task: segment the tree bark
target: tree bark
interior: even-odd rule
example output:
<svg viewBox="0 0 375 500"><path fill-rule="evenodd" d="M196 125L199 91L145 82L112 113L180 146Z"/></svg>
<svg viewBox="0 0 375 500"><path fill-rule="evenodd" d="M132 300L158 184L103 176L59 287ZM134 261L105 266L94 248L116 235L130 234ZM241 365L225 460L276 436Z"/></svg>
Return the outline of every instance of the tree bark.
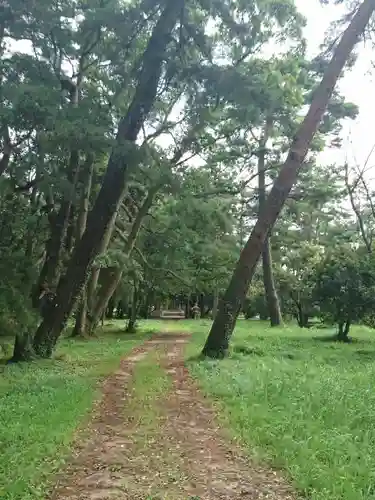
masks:
<svg viewBox="0 0 375 500"><path fill-rule="evenodd" d="M105 318L109 320L113 320L114 316L115 304L115 294L113 294L111 298L108 302L107 307L105 313Z"/></svg>
<svg viewBox="0 0 375 500"><path fill-rule="evenodd" d="M32 338L29 332L22 335L17 333L15 341L12 358L7 362L10 363L27 362L35 359L36 357L35 353L32 347Z"/></svg>
<svg viewBox="0 0 375 500"><path fill-rule="evenodd" d="M219 285L215 284L213 295L213 302L212 313L212 317L214 320L216 316L218 311L219 299L219 291L218 286Z"/></svg>
<svg viewBox="0 0 375 500"><path fill-rule="evenodd" d="M282 317L278 295L275 284L272 266L272 257L270 245L270 238L267 236L262 253L263 276L263 280L267 305L269 313L271 327L278 326L282 325Z"/></svg>
<svg viewBox="0 0 375 500"><path fill-rule="evenodd" d="M218 313L214 321L203 349L203 355L215 358L222 358L227 354L230 340L242 304L245 298L268 234L273 227L290 192L297 179L299 171L331 97L338 79L346 63L351 52L368 23L375 9L375 0L365 0L358 9L336 48L320 84L316 90L308 112L293 140L286 160L275 181L267 200L265 208L260 215L245 246L242 251L228 287L220 304Z"/></svg>
<svg viewBox="0 0 375 500"><path fill-rule="evenodd" d="M100 266L94 266L91 272L89 280L87 286L87 294L88 310L90 316L93 312L95 307L95 300L98 283L101 270ZM98 254L101 254L107 251L113 232L115 226L116 216L114 216L111 222L109 227L106 232L102 241Z"/></svg>
<svg viewBox="0 0 375 500"><path fill-rule="evenodd" d="M87 334L87 314L88 310L87 305L87 298L86 289L84 288L77 311L74 328L73 327L72 336L74 338L81 337L85 337Z"/></svg>
<svg viewBox="0 0 375 500"><path fill-rule="evenodd" d="M2 153L2 157L0 160L0 176L1 176L5 173L8 168L9 165L12 152L12 147L10 139L9 130L7 125L5 125L3 133L3 137L4 145Z"/></svg>
<svg viewBox="0 0 375 500"><path fill-rule="evenodd" d="M267 236L264 245L262 252L263 280L266 301L270 319L271 326L278 326L282 324L282 318L279 301L274 279L272 264L272 258L270 242L270 236ZM266 152L267 144L272 127L272 120L268 117L265 122L264 131L259 142L258 165L258 196L259 216L265 208L266 204Z"/></svg>
<svg viewBox="0 0 375 500"><path fill-rule="evenodd" d="M296 310L297 308L296 316L299 328L307 328L309 324L309 316L304 310L301 303L296 302Z"/></svg>
<svg viewBox="0 0 375 500"><path fill-rule="evenodd" d="M338 325L338 331L337 340L341 342L349 342L349 336L350 326L351 324L349 320L345 321L347 322L340 322Z"/></svg>
<svg viewBox="0 0 375 500"><path fill-rule="evenodd" d="M86 229L90 198L94 168L94 156L90 154L87 157L85 164L83 173L82 192L79 212L77 222L75 240L80 241ZM72 334L73 337L84 336L86 335L86 326L88 306L87 303L87 286L84 286L81 294L79 307L78 307L76 319Z"/></svg>
<svg viewBox="0 0 375 500"><path fill-rule="evenodd" d="M107 275L101 288L94 307L90 315L90 333L93 333L99 322L101 316L106 309L109 301L118 287L121 281L123 273L123 269L119 268L110 268L109 274ZM126 240L125 246L123 251L124 255L129 256L133 250L135 244L143 221L151 207L155 197L161 186L162 185L158 184L150 189L139 210L132 225L130 232ZM104 268L102 272L106 271Z"/></svg>
<svg viewBox="0 0 375 500"><path fill-rule="evenodd" d="M70 154L69 163L67 170L67 179L70 185L70 193L62 199L58 212L52 211L49 216L50 236L46 244L46 257L38 278L38 282L34 290L33 299L33 304L35 308L39 307L39 299L42 288L46 286L50 289L54 289L57 285L61 276L63 256L73 204L73 200L75 189L77 185L80 166L79 157L79 151L73 149ZM70 105L77 108L79 99L79 86L77 83L71 95Z"/></svg>
<svg viewBox="0 0 375 500"><path fill-rule="evenodd" d="M89 269L100 249L103 238L119 208L125 194L129 172L135 161L133 152L136 147L135 142L143 124L150 112L157 94L158 86L172 30L180 16L183 5L183 0L169 0L159 18L154 28L143 56L142 67L134 97L126 114L120 121L115 145L110 156L107 169L102 186L88 220L86 231L74 251L69 263L66 274L60 281L56 295L55 306L43 320L36 332L34 339L34 348L39 356L50 357L58 339L75 304L77 298L86 282Z"/></svg>
<svg viewBox="0 0 375 500"><path fill-rule="evenodd" d="M138 309L138 290L136 284L136 282L134 282L133 290L133 294L131 308L129 319L126 328L126 333L135 333L136 331L136 324Z"/></svg>
<svg viewBox="0 0 375 500"><path fill-rule="evenodd" d="M88 324L88 332L91 336L95 331L108 306L110 300L116 291L121 281L123 272L122 269L115 267L109 267L101 270L101 276L104 278L100 288L98 297L93 311L89 313Z"/></svg>

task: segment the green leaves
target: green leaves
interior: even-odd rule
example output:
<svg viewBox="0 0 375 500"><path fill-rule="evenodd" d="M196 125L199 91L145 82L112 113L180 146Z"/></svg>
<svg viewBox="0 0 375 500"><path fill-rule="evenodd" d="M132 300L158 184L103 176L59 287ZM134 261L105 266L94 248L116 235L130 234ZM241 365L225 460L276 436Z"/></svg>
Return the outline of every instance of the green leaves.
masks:
<svg viewBox="0 0 375 500"><path fill-rule="evenodd" d="M346 247L341 247L336 250L330 251L317 267L316 278L316 282L314 294L319 303L321 310L325 317L335 323L350 321L349 322L362 320L366 313L370 312L375 306L375 263L374 258L370 255L361 255L353 249Z"/></svg>

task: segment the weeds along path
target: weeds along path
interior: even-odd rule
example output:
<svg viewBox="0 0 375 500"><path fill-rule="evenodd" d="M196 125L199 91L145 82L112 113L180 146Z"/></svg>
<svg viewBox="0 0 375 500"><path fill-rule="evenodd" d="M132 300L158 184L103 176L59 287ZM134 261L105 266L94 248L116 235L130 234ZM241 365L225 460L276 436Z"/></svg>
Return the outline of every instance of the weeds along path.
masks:
<svg viewBox="0 0 375 500"><path fill-rule="evenodd" d="M106 381L103 391L103 397L96 407L90 423L77 440L73 456L68 467L59 478L49 498L53 500L105 500L109 499L154 500L189 500L254 499L290 500L295 498L288 484L274 471L256 466L243 456L240 451L226 441L216 422L213 410L198 391L183 362L183 349L189 337L182 334L164 334L155 337L136 349L122 361L120 369Z"/></svg>

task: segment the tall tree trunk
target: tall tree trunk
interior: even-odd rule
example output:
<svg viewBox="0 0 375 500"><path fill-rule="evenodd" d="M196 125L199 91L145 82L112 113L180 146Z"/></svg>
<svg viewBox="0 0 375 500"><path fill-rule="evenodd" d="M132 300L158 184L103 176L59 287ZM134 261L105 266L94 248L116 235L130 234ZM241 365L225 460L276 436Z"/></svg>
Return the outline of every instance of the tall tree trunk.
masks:
<svg viewBox="0 0 375 500"><path fill-rule="evenodd" d="M90 198L94 168L94 156L91 154L87 156L82 175L82 192L78 217L77 222L75 240L80 241L86 228L89 209ZM80 303L77 312L75 324L72 334L73 337L81 336L85 336L86 332L86 326L88 306L87 301L87 287L84 285L80 299Z"/></svg>
<svg viewBox="0 0 375 500"><path fill-rule="evenodd" d="M30 361L35 360L36 356L32 346L32 337L29 331L22 334L16 334L15 343L14 345L12 358L7 363L14 363Z"/></svg>
<svg viewBox="0 0 375 500"><path fill-rule="evenodd" d="M125 307L126 302L124 299L120 299L117 306L116 317L116 319L124 319L125 317L126 305Z"/></svg>
<svg viewBox="0 0 375 500"><path fill-rule="evenodd" d="M214 320L216 316L218 311L219 299L219 289L217 283L215 283L215 285L213 295L213 302L212 313L212 317Z"/></svg>
<svg viewBox="0 0 375 500"><path fill-rule="evenodd" d="M116 304L115 303L115 294L113 294L111 298L108 302L107 307L105 313L105 318L111 320L115 319L114 318L114 312Z"/></svg>
<svg viewBox="0 0 375 500"><path fill-rule="evenodd" d="M88 332L91 336L94 333L101 319L105 314L108 304L121 282L123 272L122 269L115 267L109 267L101 270L101 275L103 279L100 288L98 297L93 311L89 315L88 322L89 320Z"/></svg>
<svg viewBox="0 0 375 500"><path fill-rule="evenodd" d="M186 298L185 309L185 315L186 319L190 319L191 317L191 295L189 292Z"/></svg>
<svg viewBox="0 0 375 500"><path fill-rule="evenodd" d="M98 283L101 270L100 266L93 266L87 285L87 294L88 312L90 317L92 315L95 307L95 301ZM98 254L102 254L107 251L113 232L115 225L116 217L115 215L112 219L108 229L107 230L101 243L100 248Z"/></svg>
<svg viewBox="0 0 375 500"><path fill-rule="evenodd" d="M129 319L126 328L126 333L135 333L136 331L136 324L138 309L138 290L136 282L134 281L133 291L133 295L130 313Z"/></svg>
<svg viewBox="0 0 375 500"><path fill-rule="evenodd" d="M77 245L70 260L66 274L60 281L57 292L54 306L43 320L36 332L34 339L34 348L38 355L45 357L50 357L58 339L75 304L77 298L86 282L89 269L100 249L103 238L120 206L126 191L126 187L130 168L134 166L134 151L136 147L135 143L139 132L151 109L155 100L168 44L171 38L171 33L180 15L184 4L183 0L169 0L159 18L154 28L143 56L142 67L134 97L126 114L120 121L115 145L110 156L107 169L102 186L92 210L89 216L86 230L81 240Z"/></svg>
<svg viewBox="0 0 375 500"><path fill-rule="evenodd" d="M34 289L33 300L33 304L35 308L39 307L40 295L43 288L54 289L57 285L61 276L63 260L64 249L66 242L73 203L73 199L78 180L80 164L79 157L79 151L73 149L70 154L69 163L67 170L67 177L70 187L68 195L65 195L57 212L53 211L49 214L50 236L46 244L46 257L38 278L38 283ZM79 84L76 84L71 94L70 103L71 107L77 107L79 99Z"/></svg>
<svg viewBox="0 0 375 500"><path fill-rule="evenodd" d="M228 287L220 304L219 311L212 326L203 350L203 354L211 357L218 358L224 357L228 352L229 344L241 306L244 301L258 261L263 249L266 238L273 227L290 192L297 179L299 171L331 97L338 79L348 59L351 52L367 25L375 9L375 0L365 0L358 9L336 48L320 84L316 90L308 112L297 132L291 145L288 156L276 179L266 202L265 208L259 217L246 244L243 249Z"/></svg>
<svg viewBox="0 0 375 500"><path fill-rule="evenodd" d="M309 324L309 317L307 313L305 312L303 307L301 303L297 302L296 303L296 307L297 311L296 316L299 328L307 328Z"/></svg>
<svg viewBox="0 0 375 500"><path fill-rule="evenodd" d="M79 305L77 309L74 327L72 333L72 337L76 338L79 337L85 337L87 334L87 313L88 313L86 289L84 287L80 300Z"/></svg>
<svg viewBox="0 0 375 500"><path fill-rule="evenodd" d="M110 268L109 273L103 268L102 273L107 272L104 282L101 287L94 307L90 315L90 333L93 333L99 322L101 316L106 309L109 301L118 287L121 281L123 273L123 269L119 268ZM143 221L151 207L157 193L161 186L160 183L151 188L139 209L131 228L130 232L126 240L123 251L124 255L129 256L133 250L135 244Z"/></svg>
<svg viewBox="0 0 375 500"><path fill-rule="evenodd" d="M30 225L27 232L26 240L25 257L31 260L33 255L34 248L35 232L35 226L30 229ZM38 198L37 196L38 192L38 188L36 184L35 184L32 189L30 200L30 202L32 213L36 213L38 206Z"/></svg>
<svg viewBox="0 0 375 500"><path fill-rule="evenodd" d="M267 237L263 249L262 254L263 276L263 280L268 311L269 311L270 322L271 326L278 326L282 324L282 317L278 295L275 284L274 279L272 265L272 257L270 245L270 239L271 238Z"/></svg>
<svg viewBox="0 0 375 500"><path fill-rule="evenodd" d="M346 319L346 321L343 321L339 322L338 327L338 331L337 340L341 341L342 342L349 342L349 334L351 323L350 319Z"/></svg>
<svg viewBox="0 0 375 500"><path fill-rule="evenodd" d="M150 313L150 308L152 304L153 295L153 290L148 288L147 287L147 291L144 295L144 299L142 302L139 313L141 318L144 319L149 319Z"/></svg>
<svg viewBox="0 0 375 500"><path fill-rule="evenodd" d="M278 326L282 324L282 318L279 301L274 279L272 264L272 258L270 242L270 236L267 236L264 245L262 253L263 281L266 301L270 319L271 326ZM272 120L268 117L265 122L264 130L261 138L259 142L258 165L258 201L259 215L264 211L266 204L266 150L268 141L272 127Z"/></svg>
<svg viewBox="0 0 375 500"><path fill-rule="evenodd" d="M198 304L200 311L200 318L202 318L202 320L205 316L205 309L204 305L205 301L205 297L203 293L200 293L199 296L198 300Z"/></svg>
<svg viewBox="0 0 375 500"><path fill-rule="evenodd" d="M11 156L12 152L12 147L10 139L9 130L8 126L6 124L3 129L3 142L4 144L2 153L2 157L0 160L0 176L1 176L5 173L9 166Z"/></svg>

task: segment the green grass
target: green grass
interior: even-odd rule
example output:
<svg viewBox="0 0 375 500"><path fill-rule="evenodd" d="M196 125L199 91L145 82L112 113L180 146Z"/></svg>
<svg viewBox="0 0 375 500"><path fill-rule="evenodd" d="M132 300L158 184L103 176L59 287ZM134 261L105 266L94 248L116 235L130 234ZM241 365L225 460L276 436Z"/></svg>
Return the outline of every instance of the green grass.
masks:
<svg viewBox="0 0 375 500"><path fill-rule="evenodd" d="M373 387L375 376L375 332L358 326L351 333L358 340L349 346L314 339L328 335L334 330L302 330L292 326L273 330L262 322L241 320L238 324L233 340L231 357L221 362L189 360L190 369L207 395L211 397L217 406L219 417L231 434L255 459L264 460L284 470L298 490L312 500L375 500L375 391ZM85 422L98 390L98 380L115 369L121 356L143 339L142 335L133 337L115 333L118 323L114 322L111 333L91 342L63 340L59 349L58 360L2 367L0 385L0 500L34 500L44 497L52 473L60 468L66 457L76 429ZM134 381L137 398L142 427L152 434L158 418L157 400L168 391L168 382L152 356L140 362ZM199 353L209 329L210 321L188 321L177 322L141 321L142 329L193 332L192 342L188 349L188 356Z"/></svg>
<svg viewBox="0 0 375 500"><path fill-rule="evenodd" d="M134 396L133 400L129 402L126 409L127 413L132 414L137 420L137 427L142 427L143 434L147 429L152 431L159 430L158 421L160 417L160 409L157 405L157 402L165 397L171 388L171 381L166 372L161 367L159 363L159 355L154 352L147 355L145 359L137 363L132 380L131 386L133 391Z"/></svg>
<svg viewBox="0 0 375 500"><path fill-rule="evenodd" d="M312 500L375 500L375 332L365 328L356 327L351 334L358 340L348 346L316 339L328 335L334 330L302 330L297 327L271 328L259 321L240 321L233 338L231 358L221 361L190 361L190 367L193 375L198 378L203 389L216 402L220 417L233 436L256 459L267 460L274 466L285 470L298 490ZM192 329L194 352L199 352L209 328L207 321L179 323L179 329Z"/></svg>
<svg viewBox="0 0 375 500"><path fill-rule="evenodd" d="M127 434L127 454L131 456L132 470L123 473L123 479L126 490L126 497L143 498L147 500L156 500L181 498L181 490L187 478L185 471L185 463L178 449L171 446L165 427L166 412L165 414L166 400L172 388L172 380L170 376L160 364L161 359L164 355L163 349L153 349L144 359L138 361L134 369L131 385L132 391L124 409L125 416L131 417L130 426L124 429ZM144 477L144 481L139 479Z"/></svg>
<svg viewBox="0 0 375 500"><path fill-rule="evenodd" d="M32 500L43 498L52 473L60 468L66 457L76 429L84 422L98 393L98 380L116 369L121 357L145 339L144 335L132 336L124 334L107 333L97 340L90 341L62 340L57 353L57 359L28 364L3 366L0 380L0 500Z"/></svg>

